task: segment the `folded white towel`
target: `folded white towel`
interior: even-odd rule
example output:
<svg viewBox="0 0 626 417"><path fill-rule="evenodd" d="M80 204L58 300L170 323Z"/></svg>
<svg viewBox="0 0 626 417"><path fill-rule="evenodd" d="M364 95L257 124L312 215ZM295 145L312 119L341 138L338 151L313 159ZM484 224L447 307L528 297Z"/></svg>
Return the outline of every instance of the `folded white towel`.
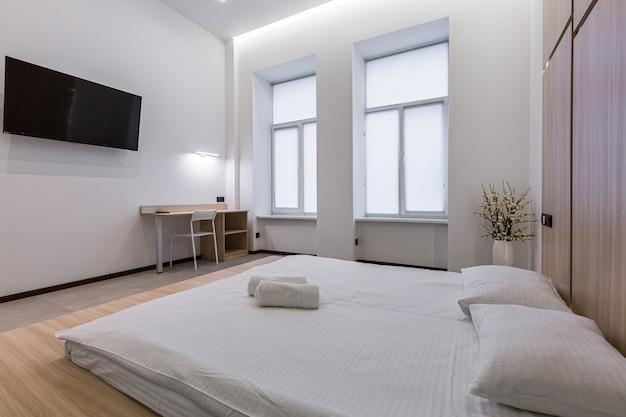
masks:
<svg viewBox="0 0 626 417"><path fill-rule="evenodd" d="M261 281L266 281L283 282L295 284L306 284L307 282L305 277L299 276L253 276L249 279L248 286L248 292L249 296L254 296L257 287Z"/></svg>
<svg viewBox="0 0 626 417"><path fill-rule="evenodd" d="M312 284L294 284L290 283L265 280L257 286L255 294L255 299L258 306L265 307L287 307L307 309L315 309L319 308L319 286Z"/></svg>

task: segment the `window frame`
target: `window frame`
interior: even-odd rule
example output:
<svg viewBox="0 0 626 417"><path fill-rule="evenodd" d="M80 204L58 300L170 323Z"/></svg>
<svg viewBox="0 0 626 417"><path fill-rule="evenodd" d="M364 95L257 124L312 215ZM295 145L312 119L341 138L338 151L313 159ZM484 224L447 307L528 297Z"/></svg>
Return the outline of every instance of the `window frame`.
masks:
<svg viewBox="0 0 626 417"><path fill-rule="evenodd" d="M362 162L364 168L363 177L364 190L363 194L364 202L364 214L366 218L386 218L447 219L448 215L449 149L449 95L436 97L406 102L377 106L368 108L364 102L364 120ZM443 197L443 211L411 211L406 209L406 173L404 159L404 145L405 141L404 128L404 113L406 109L429 105L442 102L442 119L443 153L442 168L444 176L443 186L444 190ZM367 152L365 122L368 114L391 110L398 110L399 133L397 154L398 160L398 213L384 213L368 212L367 203ZM446 39L401 50L370 57L363 61L366 68L368 61L376 60L435 45L445 43L449 45L450 40ZM364 91L367 95L366 87L364 83Z"/></svg>
<svg viewBox="0 0 626 417"><path fill-rule="evenodd" d="M305 119L272 125L271 133L271 198L272 214L281 215L298 215L313 216L317 214L316 212L306 212L304 209L304 171L303 167L304 161L304 126L313 123L317 123L317 117ZM275 133L277 130L293 128L297 128L298 136L298 189L298 208L276 207L276 195L275 168L276 164L275 151Z"/></svg>

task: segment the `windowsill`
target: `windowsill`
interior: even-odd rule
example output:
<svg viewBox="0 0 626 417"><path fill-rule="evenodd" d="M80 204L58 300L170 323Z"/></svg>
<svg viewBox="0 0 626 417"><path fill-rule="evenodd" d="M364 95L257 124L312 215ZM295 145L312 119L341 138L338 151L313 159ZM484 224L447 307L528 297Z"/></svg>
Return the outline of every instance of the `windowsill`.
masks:
<svg viewBox="0 0 626 417"><path fill-rule="evenodd" d="M314 215L276 215L268 214L266 215L256 215L257 220L258 219L270 219L275 220L273 219L294 220L309 220L316 221L317 217Z"/></svg>
<svg viewBox="0 0 626 417"><path fill-rule="evenodd" d="M367 222L390 223L402 223L425 224L439 224L448 225L448 218L419 218L405 217L401 218L391 217L358 217L354 219L357 222ZM313 215L276 215L268 214L266 215L256 215L256 219L283 220L297 220L316 221L317 217Z"/></svg>
<svg viewBox="0 0 626 417"><path fill-rule="evenodd" d="M404 217L358 217L354 219L356 222L360 222L397 223L404 223L427 224L441 224L448 225L448 218L426 218Z"/></svg>

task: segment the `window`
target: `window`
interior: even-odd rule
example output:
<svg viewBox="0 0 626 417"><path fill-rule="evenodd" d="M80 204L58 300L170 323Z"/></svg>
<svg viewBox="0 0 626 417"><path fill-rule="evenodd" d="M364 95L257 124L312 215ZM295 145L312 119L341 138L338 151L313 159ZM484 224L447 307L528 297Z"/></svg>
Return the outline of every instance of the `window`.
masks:
<svg viewBox="0 0 626 417"><path fill-rule="evenodd" d="M365 212L367 216L380 216L445 217L447 212L447 140L448 80L448 42L442 42L366 61L365 66L365 196Z"/></svg>
<svg viewBox="0 0 626 417"><path fill-rule="evenodd" d="M316 130L316 76L309 76L272 85L273 99L272 152L272 213L277 214L315 214L317 207L316 191L317 185Z"/></svg>

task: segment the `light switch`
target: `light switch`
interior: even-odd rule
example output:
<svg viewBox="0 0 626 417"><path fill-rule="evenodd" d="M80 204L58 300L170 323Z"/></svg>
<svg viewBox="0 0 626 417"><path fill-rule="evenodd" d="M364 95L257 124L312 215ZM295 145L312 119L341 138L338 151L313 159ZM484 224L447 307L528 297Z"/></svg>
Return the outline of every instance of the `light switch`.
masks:
<svg viewBox="0 0 626 417"><path fill-rule="evenodd" d="M541 217L541 224L547 227L552 228L552 215L548 214L542 214Z"/></svg>

